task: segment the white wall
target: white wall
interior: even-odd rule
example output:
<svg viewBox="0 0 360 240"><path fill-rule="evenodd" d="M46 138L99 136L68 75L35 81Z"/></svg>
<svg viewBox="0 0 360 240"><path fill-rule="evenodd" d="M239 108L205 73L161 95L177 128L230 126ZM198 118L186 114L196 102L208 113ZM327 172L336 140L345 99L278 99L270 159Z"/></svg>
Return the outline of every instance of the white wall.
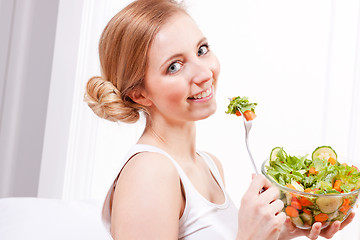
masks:
<svg viewBox="0 0 360 240"><path fill-rule="evenodd" d="M37 196L45 124L46 114L54 45L56 20L58 1L34 0L22 1L9 0L0 2L0 122L0 197L19 196Z"/></svg>
<svg viewBox="0 0 360 240"><path fill-rule="evenodd" d="M227 188L235 203L239 204L241 197L250 181L252 170L244 143L244 132L241 119L224 114L230 96L247 95L253 101L258 102L257 115L250 136L250 144L258 167L273 147L282 146L289 152L295 149L311 150L320 145L330 145L342 156L354 160L360 153L360 115L359 111L360 77L359 57L360 53L359 35L360 4L358 0L341 1L337 0L298 1L278 0L267 1L261 0L225 1L186 0L189 10L208 38L212 49L221 61L222 69L217 95L218 111L214 116L198 123L198 147L212 152L222 160L226 176ZM119 161L141 133L143 122L133 125L110 123L96 118L82 101L85 83L90 76L99 74L96 44L103 26L113 15L130 1L108 1L104 4L94 0L83 0L83 7L77 6L70 14L74 19L65 14L72 1L61 0L58 20L65 24L58 28L54 70L51 84L53 93L50 97L46 136L43 154L39 196L60 197L70 199L89 198L102 198L116 173ZM59 78L68 67L71 71L65 78L72 82L68 82L70 100L66 102L67 110L56 102L61 98L55 87L63 78ZM71 55L64 52L66 46L60 40L67 37L65 29L74 26L80 33L72 38L76 42ZM337 239L352 239L359 234L359 221L357 217L357 223L339 234ZM59 108L67 116L65 123L55 117ZM57 186L54 190L53 183Z"/></svg>

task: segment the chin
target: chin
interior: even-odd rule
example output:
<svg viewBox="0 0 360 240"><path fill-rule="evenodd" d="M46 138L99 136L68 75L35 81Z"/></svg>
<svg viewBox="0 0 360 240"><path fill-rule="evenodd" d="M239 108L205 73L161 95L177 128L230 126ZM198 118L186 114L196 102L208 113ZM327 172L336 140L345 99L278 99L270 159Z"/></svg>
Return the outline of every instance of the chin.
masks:
<svg viewBox="0 0 360 240"><path fill-rule="evenodd" d="M213 108L212 106L212 108L207 110L206 112L199 114L199 116L194 120L202 120L206 119L211 116L215 113L217 108L215 103Z"/></svg>

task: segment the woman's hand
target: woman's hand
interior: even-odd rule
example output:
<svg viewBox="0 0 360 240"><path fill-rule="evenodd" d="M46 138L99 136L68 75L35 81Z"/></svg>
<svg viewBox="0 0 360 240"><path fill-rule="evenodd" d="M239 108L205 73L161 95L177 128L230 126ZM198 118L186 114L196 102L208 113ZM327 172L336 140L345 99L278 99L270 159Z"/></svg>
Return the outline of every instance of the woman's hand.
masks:
<svg viewBox="0 0 360 240"><path fill-rule="evenodd" d="M252 239L256 240L261 239L268 239L266 240L278 239L287 216L281 210L283 209L284 205L282 201L278 199L279 195L279 190L275 187L262 175L253 176L253 179L247 191L242 198L241 204L238 215L239 223L238 222L239 227L237 239L240 240L248 240ZM266 190L260 194L261 189L265 189Z"/></svg>
<svg viewBox="0 0 360 240"><path fill-rule="evenodd" d="M280 236L279 239L281 240L285 240L290 239L301 236L305 236L312 240L316 239L320 236L329 239L333 237L335 233L342 229L350 223L353 219L355 215L355 213L351 213L347 219L344 222L340 223L340 221L336 221L326 228L322 230L321 229L321 223L319 222L314 223L311 230L303 230L295 227L291 222L290 218L288 216L287 218Z"/></svg>

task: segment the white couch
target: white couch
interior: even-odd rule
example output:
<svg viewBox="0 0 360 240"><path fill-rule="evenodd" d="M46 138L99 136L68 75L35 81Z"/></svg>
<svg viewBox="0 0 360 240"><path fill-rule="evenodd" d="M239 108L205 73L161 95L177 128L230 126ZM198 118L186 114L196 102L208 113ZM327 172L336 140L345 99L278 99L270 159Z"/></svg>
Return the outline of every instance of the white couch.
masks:
<svg viewBox="0 0 360 240"><path fill-rule="evenodd" d="M69 201L53 199L35 198L0 198L0 240L83 240L110 240L112 239L103 226L101 220L100 213L101 208L99 203L91 200L87 201Z"/></svg>

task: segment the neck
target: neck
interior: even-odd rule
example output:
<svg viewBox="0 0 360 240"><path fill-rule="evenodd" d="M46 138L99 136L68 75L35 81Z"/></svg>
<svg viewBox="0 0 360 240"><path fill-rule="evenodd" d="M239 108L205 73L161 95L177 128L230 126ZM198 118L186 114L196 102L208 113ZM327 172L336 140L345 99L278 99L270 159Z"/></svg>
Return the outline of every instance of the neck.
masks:
<svg viewBox="0 0 360 240"><path fill-rule="evenodd" d="M164 120L159 121L154 121L148 122L146 126L143 134L139 140L138 143L154 145L164 150L170 154L178 159L185 160L190 160L195 159L196 153L196 126L195 122L181 122L183 123L175 122L171 122Z"/></svg>

